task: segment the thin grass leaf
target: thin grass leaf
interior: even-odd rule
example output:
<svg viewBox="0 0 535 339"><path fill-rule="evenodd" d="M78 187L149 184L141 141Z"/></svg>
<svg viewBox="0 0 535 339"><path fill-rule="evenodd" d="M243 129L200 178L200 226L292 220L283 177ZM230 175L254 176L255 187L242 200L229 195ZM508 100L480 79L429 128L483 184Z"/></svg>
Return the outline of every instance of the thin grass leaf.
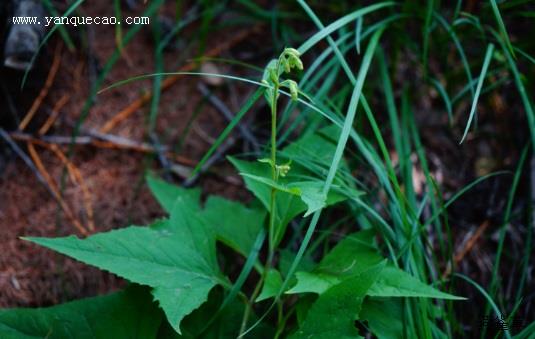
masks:
<svg viewBox="0 0 535 339"><path fill-rule="evenodd" d="M453 122L452 103L449 96L444 87L437 79L431 78L430 80L441 96L443 100L446 107L446 110L448 114L448 120L449 118L450 126Z"/></svg>
<svg viewBox="0 0 535 339"><path fill-rule="evenodd" d="M510 53L515 57L514 50L514 49L511 43L504 23L499 9L497 4L495 0L489 0L490 3L500 31L501 35L504 40L507 47Z"/></svg>
<svg viewBox="0 0 535 339"><path fill-rule="evenodd" d="M361 47L360 49L361 45L360 43L362 38L362 33L363 19L364 18L360 17L356 20L355 37L355 43L357 52L360 56Z"/></svg>
<svg viewBox="0 0 535 339"><path fill-rule="evenodd" d="M429 39L431 31L431 27L433 15L435 4L435 0L427 0L427 9L424 23L423 34L423 51L422 56L424 73L427 74L428 57L429 47Z"/></svg>
<svg viewBox="0 0 535 339"><path fill-rule="evenodd" d="M340 51L337 46L337 45L330 35L326 35L327 40L330 46L332 47L335 54L339 60L346 74L347 74L353 85L355 84L356 80L348 64ZM327 30L312 10L305 2L304 0L298 0L298 2L320 30L320 32ZM362 16L357 17L362 19Z"/></svg>
<svg viewBox="0 0 535 339"><path fill-rule="evenodd" d="M60 26L58 29L66 46L68 47L69 51L73 52L75 50L75 46L67 31L63 25L58 25ZM53 5L50 0L42 0L43 4L51 15L55 17L59 17L60 15L59 14Z"/></svg>
<svg viewBox="0 0 535 339"><path fill-rule="evenodd" d="M300 46L298 50L301 54L305 53L316 44L323 39L339 29L344 26L357 19L357 18L372 12L383 8L396 5L396 3L387 1L384 2L368 6L351 13L342 17L318 32L311 37Z"/></svg>
<svg viewBox="0 0 535 339"><path fill-rule="evenodd" d="M523 56L527 59L532 63L535 64L535 58L527 53L521 49L516 47L514 47L514 50L518 52L519 54Z"/></svg>
<svg viewBox="0 0 535 339"><path fill-rule="evenodd" d="M467 58L461 43L460 42L458 37L453 28L439 13L435 12L434 16L443 27L447 31L455 45L461 59L465 72L467 76L469 87L473 98L475 91L472 84L473 78Z"/></svg>
<svg viewBox="0 0 535 339"><path fill-rule="evenodd" d="M494 49L494 45L492 43L488 45L480 76L478 82L476 90L472 104L470 112L469 119L465 128L463 135L459 144L462 144L465 139L467 135L476 111L478 101L486 74L491 60Z"/></svg>
<svg viewBox="0 0 535 339"><path fill-rule="evenodd" d="M532 148L535 155L535 114L533 110L532 104L528 96L524 85L522 81L520 73L513 58L506 45L500 37L498 33L492 30L491 31L499 42L505 55L510 69L513 74L515 83L518 91L521 97L526 113L528 124L529 129L531 134Z"/></svg>
<svg viewBox="0 0 535 339"><path fill-rule="evenodd" d="M454 276L458 277L466 281L475 287L484 297L486 299L493 309L498 319L502 319L502 314L490 295L477 283L475 281L464 275L456 273L454 273ZM506 338L511 339L511 335L509 330L507 328L503 328Z"/></svg>

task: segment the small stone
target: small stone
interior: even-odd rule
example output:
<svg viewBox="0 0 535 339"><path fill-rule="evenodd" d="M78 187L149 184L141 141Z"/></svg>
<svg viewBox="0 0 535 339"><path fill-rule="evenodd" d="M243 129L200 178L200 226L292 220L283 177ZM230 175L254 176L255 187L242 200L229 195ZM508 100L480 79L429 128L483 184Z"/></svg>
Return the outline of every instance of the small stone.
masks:
<svg viewBox="0 0 535 339"><path fill-rule="evenodd" d="M205 73L216 74L221 74L218 67L213 63L209 62L206 62L202 64L201 68L201 72ZM224 80L223 78L214 76L203 76L203 78L204 82L211 86L220 86L223 84Z"/></svg>

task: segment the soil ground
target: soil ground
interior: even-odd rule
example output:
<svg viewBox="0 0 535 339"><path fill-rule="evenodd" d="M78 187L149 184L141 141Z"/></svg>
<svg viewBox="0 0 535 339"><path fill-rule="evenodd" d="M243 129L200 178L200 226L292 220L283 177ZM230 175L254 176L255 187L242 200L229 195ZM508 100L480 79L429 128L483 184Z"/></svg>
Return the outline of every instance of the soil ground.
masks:
<svg viewBox="0 0 535 339"><path fill-rule="evenodd" d="M74 227L54 197L37 178L35 173L14 154L10 154L0 177L0 307L31 306L49 305L84 296L100 294L124 285L120 279L21 240L19 236L60 236L72 234L81 235L80 231ZM51 149L36 145L35 149L51 178L60 186L63 180L62 198L75 217L85 227L89 226L88 205L92 208L95 228L91 233L132 224L142 225L164 214L143 183L146 170L161 168L152 156L127 149L114 149L84 145L75 147L71 162L78 170L88 190L88 198L82 186L65 175L65 165ZM60 58L60 67L51 87L33 119L25 131L30 135L37 132L49 116L52 109L62 100L67 102L59 111L59 116L48 135L69 137L79 119L97 70L101 68L117 47L113 27L92 25L91 58L79 51L69 52L64 46L59 54L55 52L58 44L64 44L58 37L51 40L30 77L30 84L37 78L45 78L54 58ZM178 153L184 162L194 164L199 160L225 126L226 121L222 114L205 102L197 87L203 80L184 78L162 93L156 134L165 136L165 143L171 145L183 144ZM136 75L154 73L154 44L150 27L142 29L124 49L121 57L107 77L105 83L110 84ZM84 130L98 130L122 109L151 89L151 80L144 80L99 94L83 126ZM147 104L109 131L110 135L127 138L140 143L147 139ZM236 196L238 190L231 187L241 182L233 173L228 179L216 177L201 181L205 191ZM166 69L170 72L189 62L188 57L178 49L164 52ZM113 16L113 10L107 1L96 1L90 6L82 6L82 14L90 16ZM40 89L38 83L32 88L25 88L26 97L18 98L22 104L19 119L23 118ZM206 45L208 49L217 47L238 32L230 30L218 32L218 36L209 38ZM232 91L240 91L239 98L228 103L233 110L250 91L233 86ZM233 58L233 47L223 50L219 57ZM211 89L217 96L228 94L228 87ZM183 137L190 120L194 121L187 132L189 137ZM192 115L199 109L198 116L193 120ZM63 153L68 154L68 147L62 147ZM25 143L19 143L25 151Z"/></svg>

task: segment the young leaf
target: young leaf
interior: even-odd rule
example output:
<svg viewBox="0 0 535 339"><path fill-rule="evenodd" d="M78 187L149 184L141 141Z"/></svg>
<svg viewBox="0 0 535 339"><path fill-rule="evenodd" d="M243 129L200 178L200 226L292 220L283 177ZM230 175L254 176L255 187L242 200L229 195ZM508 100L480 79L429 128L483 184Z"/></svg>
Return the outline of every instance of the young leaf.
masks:
<svg viewBox="0 0 535 339"><path fill-rule="evenodd" d="M335 192L331 192L322 203L323 197L318 191L321 186L321 182L305 181L301 181L301 177L295 177L303 174L293 167L287 177L279 179L279 183L275 183L270 177L270 171L269 167L262 163L239 160L235 158L228 157L232 164L242 173L246 186L260 201L269 212L269 206L271 191L272 187L277 188L276 213L276 219L280 229L284 229L289 222L298 215L310 209L313 210L317 209L319 205L331 205L347 199L343 196ZM303 199L303 190L305 195ZM278 234L284 234L279 231ZM302 200L306 200L308 204Z"/></svg>
<svg viewBox="0 0 535 339"><path fill-rule="evenodd" d="M277 294L282 284L282 279L281 275L278 271L274 269L270 269L267 274L262 290L260 294L254 302L259 302L273 297Z"/></svg>
<svg viewBox="0 0 535 339"><path fill-rule="evenodd" d="M352 338L359 337L358 331L353 324L358 318L362 302L368 290L378 277L384 266L385 262L382 262L374 267L340 283L331 287L321 295L308 312L306 319L302 325L292 338Z"/></svg>
<svg viewBox="0 0 535 339"><path fill-rule="evenodd" d="M51 307L31 309L24 308L0 310L0 337L6 339L35 338L74 338L78 339L111 338L155 338L162 319L162 313L152 301L148 289L140 286L130 286L126 290L105 296L83 299Z"/></svg>
<svg viewBox="0 0 535 339"><path fill-rule="evenodd" d="M224 283L218 268L215 251L215 237L202 220L196 216L197 204L190 199L179 197L176 201L170 220L159 222L151 227L140 227L134 226L95 235L82 240L73 236L53 239L41 238L28 238L31 242L47 247L86 263L111 272L131 281L153 287L153 294L160 304L173 328L180 333L180 322L185 316L198 307L206 300L209 291L218 283Z"/></svg>
<svg viewBox="0 0 535 339"><path fill-rule="evenodd" d="M370 288L369 293L370 296L383 297L417 297L443 299L454 300L465 300L466 298L456 296L442 292L430 286L423 283L419 280L406 272L392 266L388 266L383 271L375 284Z"/></svg>

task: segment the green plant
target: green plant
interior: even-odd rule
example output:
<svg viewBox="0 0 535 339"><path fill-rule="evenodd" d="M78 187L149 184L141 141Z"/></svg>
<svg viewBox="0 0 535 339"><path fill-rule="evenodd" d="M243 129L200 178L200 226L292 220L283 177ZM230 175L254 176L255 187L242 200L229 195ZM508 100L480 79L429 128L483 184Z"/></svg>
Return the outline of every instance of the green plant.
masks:
<svg viewBox="0 0 535 339"><path fill-rule="evenodd" d="M156 337L161 328L169 325L177 334L194 336L207 335L220 328L219 322L231 307L237 308L236 315L243 313L241 322L234 318L225 330L233 336L258 335L254 331L295 337L357 335L359 331L354 326L354 319L366 320L372 332L379 334L400 330L401 324L386 329L381 324L383 312L395 312L401 297L462 299L439 291L396 267L383 258L375 241L375 233L371 229L347 235L315 264L309 256L307 265L300 265L295 275L284 264L283 255L289 255L278 248L288 224L292 219L306 211L305 216L333 204L358 197L360 193L355 190L334 190L323 196L320 182L313 171L299 164L289 165L292 159L304 153L319 164L327 165L335 152L335 145L320 132L303 138L287 146L282 152L289 162L277 164L276 133L277 102L280 87L288 87L293 100L298 98L297 84L292 80L279 80L280 75L294 68L303 69L298 50L286 49L278 60L273 61L267 66L263 82L267 87L265 94L271 108L272 120L271 157L258 162L230 159L244 178L247 186L264 206L249 207L212 195L202 206L198 189L181 189L149 176L147 180L156 198L170 216L146 227L133 226L80 239L73 237L52 239L42 238L25 238L33 242L118 275L134 283L148 286L152 289L131 288L135 292L71 303L42 311L18 310L0 313L0 323L15 335L29 333L23 327L36 316L39 320L29 334L61 336L66 322L74 331L79 331L79 324L70 322L67 310L92 319L101 310L125 307L134 311L136 302L146 305L153 318L145 330L152 331L147 337ZM216 239L247 258L242 274L233 285L217 261ZM275 323L259 322L249 329L248 322L257 305L270 298L277 304L277 319ZM243 277L247 277L253 268L261 276L250 298L242 291ZM269 241L267 258L263 266L258 259L265 232L263 223L267 213ZM107 325L89 322L88 326L96 331L106 327L121 329L113 321ZM147 294L152 294L165 315L166 321L160 319L159 312ZM204 326L187 326L198 317L203 318ZM340 186L350 186L343 178L335 178ZM273 262L276 253L281 256L277 266ZM294 281L286 289L283 279ZM135 322L133 315L125 321ZM231 332L239 324L239 332ZM321 321L330 316L332 321ZM16 317L13 312L24 314ZM209 298L219 298L219 302Z"/></svg>
<svg viewBox="0 0 535 339"><path fill-rule="evenodd" d="M532 102L527 93L528 83L518 67L516 57L532 58L510 42L500 9L507 4L491 1L481 10L497 24L498 31L472 14L460 11L460 0L452 11L434 0L423 6L407 0L402 6L392 2L380 2L349 13L325 26L305 1L297 1L319 30L296 49L287 49L266 67L261 81L215 74L231 80L248 82L260 87L250 98L193 171L197 171L263 94L272 113L268 157L252 162L236 157L229 157L256 199L250 206L213 196L201 202L199 190L180 189L148 175L149 186L169 216L147 227L134 226L82 239L72 237L55 239L27 238L34 242L116 274L148 288L133 286L116 295L90 299L42 310L0 310L0 333L7 335L66 336L86 325L99 335L104 327L117 330L117 323L98 322L94 317L105 310L151 310L146 324L139 325L148 337L248 337L355 337L368 332L382 338L432 338L455 337L464 334L451 301L459 299L449 278L468 282L484 297L489 309L497 315L511 307L500 293L499 268L517 187L529 146L522 154L508 198L489 292L471 279L458 274L440 277L441 263L453 267L453 238L447 209L465 192L499 172L480 177L446 200L431 170L413 109L423 88L427 85L437 91L444 109L429 114L444 114L452 127L462 121L458 140L462 141L477 125L477 111L485 94L503 86L511 77L520 95L533 145L535 141ZM294 17L293 13L263 10L244 0L238 2L266 21ZM422 71L422 84L395 82L398 69L409 66ZM530 256L531 232L522 259L522 279L512 310L520 304ZM324 40L329 44L304 67L301 60L318 42ZM447 59L447 71L437 72L429 68L431 56ZM422 26L421 46L404 30L415 22ZM414 172L418 167L424 175L425 189L419 193L414 190ZM139 314L126 313L122 326L137 326ZM464 50L463 41L478 42L484 54ZM381 125L376 101L383 101L388 123ZM289 25L281 25L279 41L293 34ZM381 11L380 21L366 22L363 16ZM157 117L157 96L151 107L151 126ZM295 80L281 79L293 70L301 71ZM153 75L156 91L165 72ZM465 119L459 117L461 103L469 107ZM217 251L217 241L235 252ZM284 108L279 101L282 95L292 98ZM529 337L531 324L517 336ZM361 61L354 74L355 51ZM234 263L244 261L238 275ZM81 315L72 322L67 312ZM391 150L398 154L398 162L392 161ZM77 319L85 317L90 320L84 325ZM452 54L460 60L451 65ZM523 2L510 3L512 9ZM150 292L158 304L150 302ZM27 323L35 324L28 333ZM355 22L355 30L346 27Z"/></svg>

